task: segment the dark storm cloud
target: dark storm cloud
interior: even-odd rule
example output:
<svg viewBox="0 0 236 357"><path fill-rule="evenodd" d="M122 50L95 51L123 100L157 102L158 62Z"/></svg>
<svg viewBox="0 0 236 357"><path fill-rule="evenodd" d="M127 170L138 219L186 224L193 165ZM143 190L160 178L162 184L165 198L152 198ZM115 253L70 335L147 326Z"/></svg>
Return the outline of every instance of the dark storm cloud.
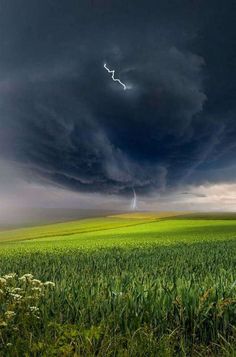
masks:
<svg viewBox="0 0 236 357"><path fill-rule="evenodd" d="M143 193L155 190L163 191L181 184L218 180L217 175L207 175L214 169L222 181L222 168L231 166L234 160L234 143L236 134L234 94L235 86L235 73L233 69L235 64L233 2L223 3L214 1L183 1L181 7L177 1L140 1L125 3L121 1L37 1L1 1L0 41L3 47L0 56L0 93L1 119L0 146L2 159L17 160L34 180L43 180L78 191L126 193L133 187ZM103 67L104 61L111 68L116 70L116 74L129 88L125 91L118 83L113 81ZM233 180L233 171L226 179Z"/></svg>

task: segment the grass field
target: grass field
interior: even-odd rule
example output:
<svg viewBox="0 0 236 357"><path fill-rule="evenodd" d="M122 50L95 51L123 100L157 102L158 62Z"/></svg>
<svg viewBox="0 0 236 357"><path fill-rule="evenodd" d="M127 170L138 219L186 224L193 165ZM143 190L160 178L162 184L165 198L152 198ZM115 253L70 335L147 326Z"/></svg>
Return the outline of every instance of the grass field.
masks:
<svg viewBox="0 0 236 357"><path fill-rule="evenodd" d="M236 214L194 214L188 215L184 212L161 212L128 214L100 218L84 219L79 221L5 231L0 232L0 315L0 356L6 356L218 356L236 356ZM10 272L18 275L4 276ZM30 273L35 277L24 276Z"/></svg>

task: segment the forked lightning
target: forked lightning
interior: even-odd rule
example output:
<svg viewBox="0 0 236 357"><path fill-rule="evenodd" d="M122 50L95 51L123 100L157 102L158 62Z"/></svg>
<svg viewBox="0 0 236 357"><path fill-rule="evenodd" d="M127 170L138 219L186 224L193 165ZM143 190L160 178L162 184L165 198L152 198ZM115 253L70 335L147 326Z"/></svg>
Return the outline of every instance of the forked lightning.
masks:
<svg viewBox="0 0 236 357"><path fill-rule="evenodd" d="M117 78L114 77L115 73L115 70L111 70L108 68L106 63L104 63L104 67L107 71L107 72L112 74L112 80L116 82L117 82L122 85L124 90L128 89L127 88L125 84L121 82L121 80Z"/></svg>

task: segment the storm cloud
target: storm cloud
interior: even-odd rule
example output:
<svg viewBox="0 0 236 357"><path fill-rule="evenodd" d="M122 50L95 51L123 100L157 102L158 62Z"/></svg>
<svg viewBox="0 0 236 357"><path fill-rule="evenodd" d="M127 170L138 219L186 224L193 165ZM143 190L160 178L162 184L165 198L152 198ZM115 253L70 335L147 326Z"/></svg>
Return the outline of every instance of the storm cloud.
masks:
<svg viewBox="0 0 236 357"><path fill-rule="evenodd" d="M233 13L233 1L181 1L144 1L126 2L119 0L63 1L16 1L1 1L0 41L2 48L0 55L0 155L2 160L18 163L24 173L25 177L35 182L46 183L76 191L115 194L126 194L134 187L139 194L163 193L181 186L235 181L235 147L236 129L234 96L235 92L235 23ZM104 63L116 71L116 76L128 86L126 91L104 70ZM226 178L222 173L225 169L228 173Z"/></svg>

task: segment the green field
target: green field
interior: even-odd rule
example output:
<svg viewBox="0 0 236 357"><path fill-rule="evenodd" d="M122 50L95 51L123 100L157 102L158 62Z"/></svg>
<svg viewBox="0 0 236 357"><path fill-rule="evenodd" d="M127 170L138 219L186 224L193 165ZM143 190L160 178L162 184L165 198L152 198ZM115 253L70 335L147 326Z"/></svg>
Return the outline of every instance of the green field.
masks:
<svg viewBox="0 0 236 357"><path fill-rule="evenodd" d="M0 356L205 356L236 356L236 283L236 214L192 214L168 212L160 213L140 213L80 220L80 221L4 231L0 232L0 276L14 272L18 275L0 280ZM38 281L30 277L18 278L30 272ZM40 282L51 281L55 283L55 288L49 284L44 285Z"/></svg>

